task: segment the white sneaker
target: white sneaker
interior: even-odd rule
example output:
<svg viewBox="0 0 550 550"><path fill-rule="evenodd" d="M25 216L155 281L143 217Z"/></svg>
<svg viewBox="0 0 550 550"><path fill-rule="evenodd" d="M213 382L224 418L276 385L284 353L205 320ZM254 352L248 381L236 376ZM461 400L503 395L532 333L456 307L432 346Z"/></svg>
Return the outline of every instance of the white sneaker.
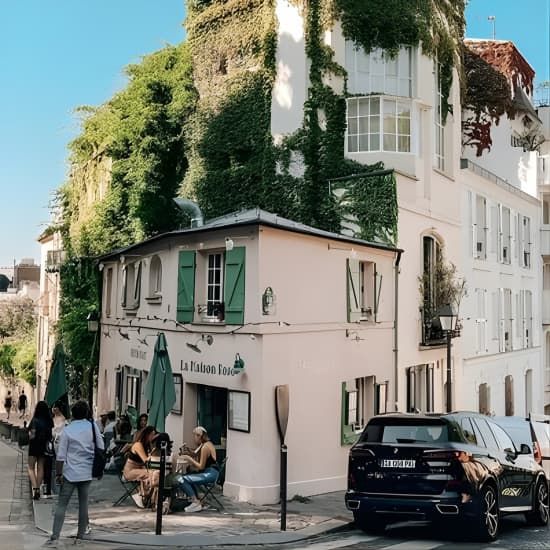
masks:
<svg viewBox="0 0 550 550"><path fill-rule="evenodd" d="M133 493L131 496L138 508L144 508L143 498L141 494L137 493Z"/></svg>
<svg viewBox="0 0 550 550"><path fill-rule="evenodd" d="M188 506L184 509L186 513L196 512L200 512L202 509L202 505L198 502L194 502Z"/></svg>

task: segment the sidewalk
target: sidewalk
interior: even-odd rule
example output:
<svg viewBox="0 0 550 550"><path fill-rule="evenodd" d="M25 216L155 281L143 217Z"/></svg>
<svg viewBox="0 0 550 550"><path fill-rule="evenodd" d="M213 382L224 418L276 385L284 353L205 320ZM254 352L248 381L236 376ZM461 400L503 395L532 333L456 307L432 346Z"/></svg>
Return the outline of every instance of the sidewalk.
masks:
<svg viewBox="0 0 550 550"><path fill-rule="evenodd" d="M280 532L279 505L261 506L236 501L217 494L223 505L223 510L208 509L198 513L187 514L183 511L162 516L162 535L155 537L156 514L149 510L139 509L128 498L121 506L113 507L113 503L125 492L116 475L107 473L100 481L93 481L90 492L90 508L89 513L92 532L87 538L91 541L138 545L144 547L184 546L189 547L216 547L224 545L276 544L300 541L332 530L345 528L353 519L351 513L344 506L344 491L304 498L297 498L287 503L287 531ZM35 526L46 534L51 530L56 498L33 501ZM76 534L78 504L76 494L69 506L62 537L70 537Z"/></svg>

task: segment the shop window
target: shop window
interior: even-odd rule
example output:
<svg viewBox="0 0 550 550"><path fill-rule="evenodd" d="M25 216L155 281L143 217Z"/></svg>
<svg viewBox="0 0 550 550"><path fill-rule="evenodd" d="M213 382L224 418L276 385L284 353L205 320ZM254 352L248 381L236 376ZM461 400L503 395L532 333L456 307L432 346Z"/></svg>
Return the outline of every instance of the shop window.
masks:
<svg viewBox="0 0 550 550"><path fill-rule="evenodd" d="M411 100L401 100L379 96L370 97L353 97L347 99L347 153L381 151L411 153Z"/></svg>
<svg viewBox="0 0 550 550"><path fill-rule="evenodd" d="M348 322L367 321L375 321L377 313L379 298L381 287L381 280L376 271L376 264L373 262L366 262L353 259L347 259L347 295Z"/></svg>
<svg viewBox="0 0 550 550"><path fill-rule="evenodd" d="M151 259L150 263L149 278L149 287L148 298L160 298L162 291L162 264L159 256L155 255Z"/></svg>
<svg viewBox="0 0 550 550"><path fill-rule="evenodd" d="M513 376L509 375L505 377L505 416L514 416L514 391Z"/></svg>

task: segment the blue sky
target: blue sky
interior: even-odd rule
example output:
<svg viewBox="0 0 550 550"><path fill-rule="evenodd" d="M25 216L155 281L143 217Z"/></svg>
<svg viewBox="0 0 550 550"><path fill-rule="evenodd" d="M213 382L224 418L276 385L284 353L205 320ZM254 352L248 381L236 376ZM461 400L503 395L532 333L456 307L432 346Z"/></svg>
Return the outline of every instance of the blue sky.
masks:
<svg viewBox="0 0 550 550"><path fill-rule="evenodd" d="M79 130L72 111L77 105L102 103L125 84L121 69L129 63L138 61L140 56L158 49L167 43L175 44L183 39L184 0L0 0L0 236L0 266L11 265L14 258L39 257L39 248L35 240L49 220L48 204L53 190L63 182L66 172L66 144ZM513 40L538 72L540 81L548 79L548 0L469 0L467 37L490 38L493 30L487 16L496 15L496 38Z"/></svg>

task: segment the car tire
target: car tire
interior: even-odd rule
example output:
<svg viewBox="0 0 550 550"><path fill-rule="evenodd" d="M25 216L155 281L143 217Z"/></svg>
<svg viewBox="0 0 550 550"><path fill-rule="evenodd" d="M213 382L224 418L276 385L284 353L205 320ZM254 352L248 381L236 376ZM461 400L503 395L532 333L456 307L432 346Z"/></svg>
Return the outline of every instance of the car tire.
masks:
<svg viewBox="0 0 550 550"><path fill-rule="evenodd" d="M485 485L481 490L479 496L479 517L477 518L476 535L476 539L481 542L491 542L497 539L499 531L500 521L500 515L498 503L497 493L495 489L492 485Z"/></svg>
<svg viewBox="0 0 550 550"><path fill-rule="evenodd" d="M527 513L526 516L527 524L535 526L547 526L549 519L549 495L547 483L543 480L539 479L536 485L534 497L534 503L532 512Z"/></svg>
<svg viewBox="0 0 550 550"><path fill-rule="evenodd" d="M382 535L387 527L387 522L381 518L375 517L377 516L367 518L367 516L354 512L354 519L356 527L362 530L367 534L374 535Z"/></svg>

